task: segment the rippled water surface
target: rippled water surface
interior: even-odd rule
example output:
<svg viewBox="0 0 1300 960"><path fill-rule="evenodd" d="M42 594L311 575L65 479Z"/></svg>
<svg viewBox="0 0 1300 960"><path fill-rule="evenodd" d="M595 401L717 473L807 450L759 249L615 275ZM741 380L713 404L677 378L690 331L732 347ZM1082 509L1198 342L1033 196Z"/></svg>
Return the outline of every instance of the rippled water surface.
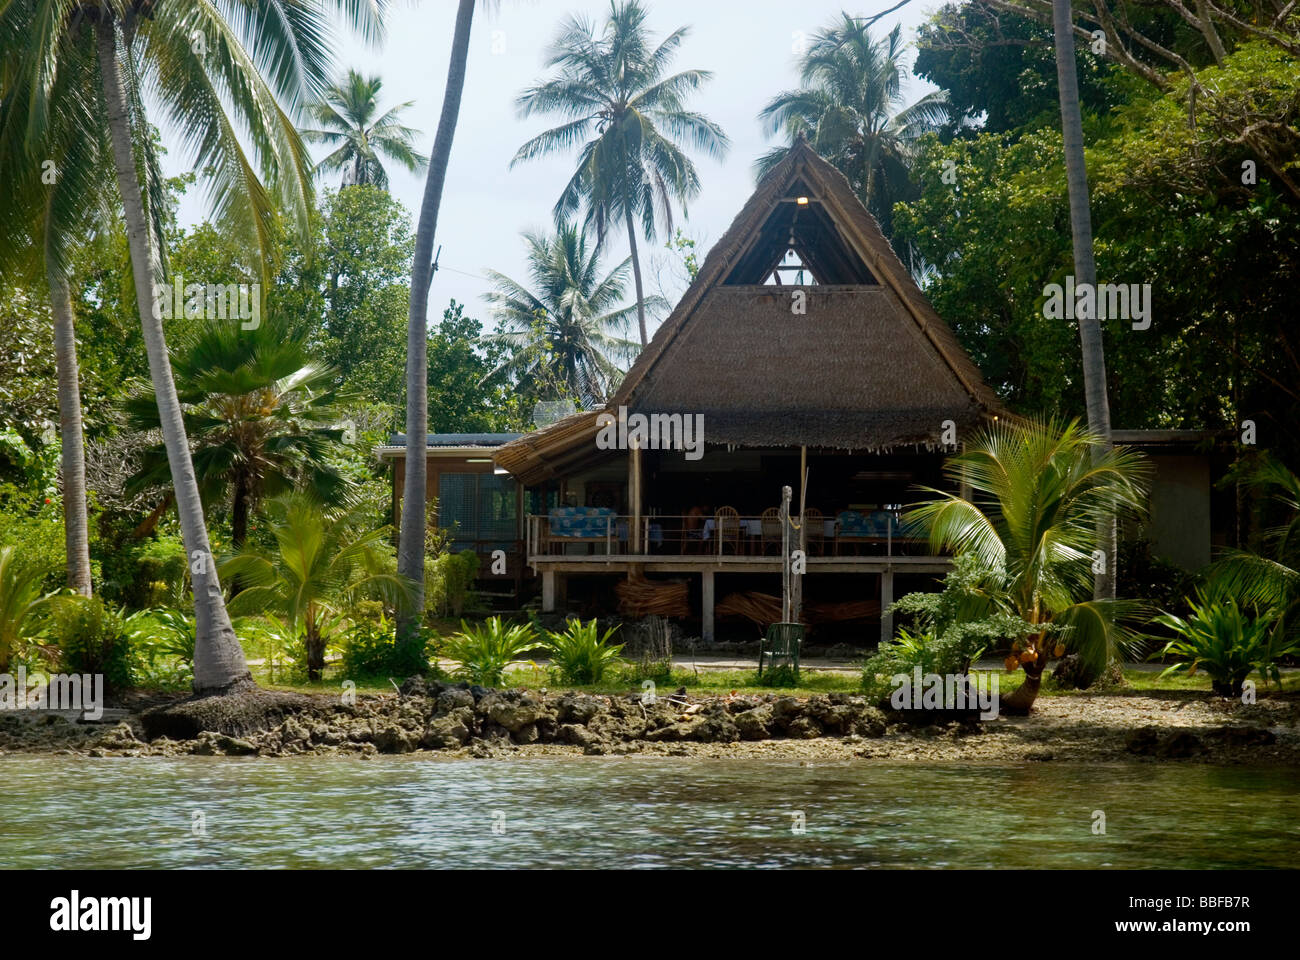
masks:
<svg viewBox="0 0 1300 960"><path fill-rule="evenodd" d="M452 762L414 757L373 759L82 758L0 757L0 867L343 867L973 867L1099 867L1140 868L1295 867L1300 853L1300 770L1194 765L1104 765L938 766L841 763L808 766L794 762L624 758L539 759ZM1106 814L1106 835L1092 833L1096 809ZM200 814L204 836L194 835Z"/></svg>

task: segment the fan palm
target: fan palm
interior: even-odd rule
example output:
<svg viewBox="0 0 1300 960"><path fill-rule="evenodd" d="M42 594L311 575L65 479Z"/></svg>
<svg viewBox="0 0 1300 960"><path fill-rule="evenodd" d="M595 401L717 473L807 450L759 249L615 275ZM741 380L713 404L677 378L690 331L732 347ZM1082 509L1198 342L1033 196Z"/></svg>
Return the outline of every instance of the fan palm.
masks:
<svg viewBox="0 0 1300 960"><path fill-rule="evenodd" d="M379 599L405 609L412 597L408 581L391 572L392 550L388 539L389 527L369 529L362 515L369 509L362 505L339 511L326 511L298 493L269 501L267 511L276 546L270 549L250 546L222 564L221 575L239 579L244 588L229 604L235 615L271 614L281 620L293 636L304 639L309 680L319 680L323 669L325 650L332 631L342 630L345 610L361 599Z"/></svg>
<svg viewBox="0 0 1300 960"><path fill-rule="evenodd" d="M411 106L413 101L402 103L377 116L382 80L377 76L365 76L350 69L345 78L329 87L324 98L308 105L308 114L325 129L305 129L300 132L308 140L336 148L316 166L318 171L343 171L343 185L370 184L387 190L389 177L381 160L382 155L415 173L427 166L427 158L415 151L413 144L419 132L400 123L398 115Z"/></svg>
<svg viewBox="0 0 1300 960"><path fill-rule="evenodd" d="M557 223L568 219L585 206L587 222L595 224L602 242L608 225L621 219L626 227L635 285L641 346L648 342L643 286L635 224L639 218L645 238L654 239L657 221L673 231L671 200L685 204L700 191L697 170L680 145L684 140L716 159L724 156L730 142L719 126L702 114L686 109L685 99L713 76L709 71L690 70L664 76L689 29L680 27L655 47L646 26L646 12L636 0L612 0L609 15L602 29L581 16L569 16L562 24L546 64L558 69L555 76L525 90L516 101L522 117L551 113L566 118L565 122L534 137L519 148L511 165L581 145L578 166L554 207Z"/></svg>
<svg viewBox="0 0 1300 960"><path fill-rule="evenodd" d="M949 459L944 471L952 481L973 492L969 498L931 489L939 497L910 510L906 520L927 532L933 549L973 555L984 569L997 572L1007 610L1041 631L1022 640L1018 668L1025 670L1024 684L1001 702L1008 712L1027 712L1036 697L1044 669L1058 644L1076 651L1085 662L1098 668L1119 651L1128 652L1139 640L1122 622L1139 609L1133 602L1091 598L1093 557L1099 545L1097 519L1123 512L1137 515L1145 508L1148 467L1140 454L1121 448L1094 450L1102 442L1072 421L1064 426L1050 420L1015 424L995 423L976 436L962 453Z"/></svg>
<svg viewBox="0 0 1300 960"><path fill-rule="evenodd" d="M524 233L532 289L493 270L486 273L496 289L484 295L499 325L499 332L483 338L508 348L507 360L488 377L504 372L514 375L521 386L541 396L555 391L589 406L603 402L617 385L622 372L616 363L634 357L636 345L613 334L629 325L635 306L622 306L630 259L625 259L602 278L599 269L599 250L590 249L585 233L574 224L562 223L553 236L536 232ZM651 298L656 306L662 298Z"/></svg>
<svg viewBox="0 0 1300 960"><path fill-rule="evenodd" d="M290 117L305 97L322 93L329 65L327 9L293 0L267 0L261 3L161 4L146 0L13 0L0 8L0 33L5 45L5 87L31 91L21 123L24 152L33 164L48 156L48 135L61 124L52 117L74 118L89 139L107 133L125 220L137 301L186 550L193 559L197 630L194 686L201 691L229 691L251 678L227 613L215 571L180 406L168 367L168 352L154 292L163 268L160 248L148 224L164 202L143 105L147 96L188 139L194 167L208 174L215 219L228 231L251 238L268 251L277 200L305 232L310 198L310 161ZM348 21L375 35L380 1L336 0ZM87 88L61 81L63 73L97 79ZM241 132L254 149L251 157L241 144ZM98 89L103 99L88 97L88 89Z"/></svg>
<svg viewBox="0 0 1300 960"><path fill-rule="evenodd" d="M329 460L333 447L342 439L334 370L315 361L303 340L288 333L278 321L265 322L253 330L243 330L237 320L203 325L172 351L172 364L200 491L208 505L219 499L229 504L233 545L237 550L245 543L249 519L264 499L301 485L320 502L337 502L351 484ZM137 491L166 484L168 473L166 451L161 445L143 452L141 467L128 483L128 490ZM159 429L157 406L146 389L127 400L128 423L136 431Z"/></svg>
<svg viewBox="0 0 1300 960"><path fill-rule="evenodd" d="M910 196L912 189L909 171L918 137L939 127L950 116L945 93L930 93L908 106L903 106L902 82L906 72L900 26L894 28L883 41L872 40L865 22L841 13L842 20L815 34L799 61L801 87L777 94L758 115L772 134L784 130L792 144L799 134L806 136L811 146L845 175L887 236L891 234L893 204ZM763 155L756 164L760 178L784 158L788 148L780 146Z"/></svg>

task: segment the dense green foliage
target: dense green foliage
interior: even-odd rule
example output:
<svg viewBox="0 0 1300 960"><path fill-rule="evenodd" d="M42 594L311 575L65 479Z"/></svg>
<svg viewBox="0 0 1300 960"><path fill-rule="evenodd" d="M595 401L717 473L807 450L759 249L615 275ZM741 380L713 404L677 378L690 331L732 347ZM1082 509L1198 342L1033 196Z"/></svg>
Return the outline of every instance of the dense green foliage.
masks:
<svg viewBox="0 0 1300 960"><path fill-rule="evenodd" d="M603 634L599 631L597 621L595 617L587 623L580 619L570 620L562 632L548 631L543 643L550 655L551 663L561 681L570 684L595 684L601 682L609 668L618 662L623 645L610 642L618 630L617 626L605 630Z"/></svg>
<svg viewBox="0 0 1300 960"><path fill-rule="evenodd" d="M458 665L455 676L483 686L494 687L502 686L507 666L540 645L536 631L529 624L509 624L497 615L471 626L462 620L460 631L448 638L438 653Z"/></svg>

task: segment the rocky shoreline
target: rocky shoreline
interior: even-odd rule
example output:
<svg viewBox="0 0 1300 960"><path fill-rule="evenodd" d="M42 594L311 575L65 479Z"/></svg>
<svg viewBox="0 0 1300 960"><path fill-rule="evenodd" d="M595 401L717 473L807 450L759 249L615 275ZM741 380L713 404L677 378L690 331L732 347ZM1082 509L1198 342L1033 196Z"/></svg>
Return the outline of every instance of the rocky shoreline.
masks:
<svg viewBox="0 0 1300 960"><path fill-rule="evenodd" d="M429 683L414 677L392 696L358 698L352 705L330 696L303 696L268 729L237 736L205 730L186 740L152 734L168 705L138 712L115 726L74 723L57 716L0 714L0 754L56 753L96 757L205 755L247 757L412 754L451 759L584 755L649 755L825 761L863 759L928 762L1113 761L1131 760L1265 764L1300 763L1300 701L1293 697L1264 698L1251 706L1194 693L1081 695L1039 698L1032 716L928 723L905 720L857 695L829 694L803 699L779 695L695 698L677 694L644 704L639 694L615 696L485 689L464 684Z"/></svg>

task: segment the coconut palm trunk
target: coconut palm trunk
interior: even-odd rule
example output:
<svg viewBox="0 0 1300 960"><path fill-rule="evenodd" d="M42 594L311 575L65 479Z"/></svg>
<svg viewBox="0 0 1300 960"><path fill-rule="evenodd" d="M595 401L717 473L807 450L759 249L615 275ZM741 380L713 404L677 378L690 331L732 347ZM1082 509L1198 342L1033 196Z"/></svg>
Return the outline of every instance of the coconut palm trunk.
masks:
<svg viewBox="0 0 1300 960"><path fill-rule="evenodd" d="M1070 0L1052 0L1059 94L1070 213L1076 286L1086 284L1095 290L1096 277L1081 115L1076 69L1072 16ZM1100 321L1094 316L1078 319L1081 347L1087 417L1090 431L1103 439L1105 443L1095 449L1094 456L1101 456L1111 445L1111 428L1103 344ZM1117 525L1113 518L1101 524L1099 540L1104 554L1102 571L1095 574L1094 596L1099 599L1114 598L1116 594Z"/></svg>
<svg viewBox="0 0 1300 960"><path fill-rule="evenodd" d="M123 204L138 308L170 468L184 544L191 563L196 621L196 640L194 662L194 686L197 692L227 692L252 680L227 612L212 556L200 497L171 369L165 337L154 294L158 260L146 216L132 146L125 93L117 59L116 28L103 7L96 28L98 57L115 170Z"/></svg>
<svg viewBox="0 0 1300 960"><path fill-rule="evenodd" d="M49 282L53 319L60 419L61 459L66 556L67 586L79 594L90 597L92 590L90 561L88 547L88 522L85 477L84 445L74 319L67 277L58 270L50 270Z"/></svg>
<svg viewBox="0 0 1300 960"><path fill-rule="evenodd" d="M630 205L625 211L625 219L630 249L630 253L633 271L639 329L640 342L643 349L648 343L648 334L645 313L642 275L639 260L634 223Z"/></svg>
<svg viewBox="0 0 1300 960"><path fill-rule="evenodd" d="M464 85L475 0L459 0L445 94L419 215L412 271L408 320L406 442L404 488L399 539L398 572L413 584L412 606L399 617L398 634L408 638L418 625L424 604L424 565L427 495L427 380L428 296L431 283L433 247L441 201Z"/></svg>

